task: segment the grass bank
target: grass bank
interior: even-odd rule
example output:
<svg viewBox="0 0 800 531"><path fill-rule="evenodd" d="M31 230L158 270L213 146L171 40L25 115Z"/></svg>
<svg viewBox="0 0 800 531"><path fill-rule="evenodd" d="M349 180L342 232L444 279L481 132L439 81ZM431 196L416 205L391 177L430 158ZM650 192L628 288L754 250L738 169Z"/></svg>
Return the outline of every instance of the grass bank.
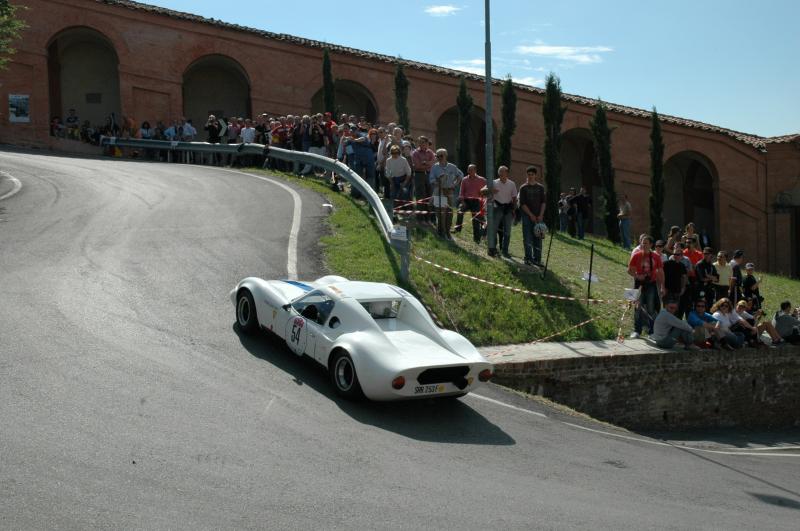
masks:
<svg viewBox="0 0 800 531"><path fill-rule="evenodd" d="M550 337L586 320L596 319L589 324L552 337L552 341L591 340L616 338L625 304L589 304L521 295L456 276L412 259L410 285L406 286L428 306L445 327L459 331L477 345L520 343ZM520 264L523 256L521 226L514 226L511 242L512 261L488 258L484 246L475 245L471 239L471 227L467 226L452 242L440 240L427 228L410 228L413 251L418 256L464 273L520 289L576 298L586 298L587 282L581 278L589 269L590 246L595 245L593 271L600 281L592 284L592 298L621 299L624 288L632 285L626 270L629 253L605 240L588 236L583 242L562 234L555 234L550 255L549 270L543 281L539 271ZM299 178L283 174L285 178L302 184L326 196L335 209L328 219L331 231L321 239L325 262L332 272L353 279L399 283L399 259L382 237L369 206L344 194L333 192L325 183L313 178ZM798 304L800 281L762 273L762 295L766 296L768 310L774 312L781 300L789 299ZM622 325L625 334L632 330L632 315L628 312ZM545 256L551 240L545 239Z"/></svg>

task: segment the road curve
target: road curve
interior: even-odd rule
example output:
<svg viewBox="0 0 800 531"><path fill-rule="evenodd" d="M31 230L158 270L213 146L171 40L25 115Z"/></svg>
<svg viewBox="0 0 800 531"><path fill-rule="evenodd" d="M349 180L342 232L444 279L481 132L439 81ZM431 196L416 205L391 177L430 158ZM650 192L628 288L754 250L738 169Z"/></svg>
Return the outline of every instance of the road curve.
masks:
<svg viewBox="0 0 800 531"><path fill-rule="evenodd" d="M244 276L283 277L287 274L287 250L294 203L285 189L245 175L208 168L102 159L92 160L0 151L0 168L22 181L21 191L0 205L0 528L95 528L446 529L617 528L796 529L800 506L800 459L785 457L717 454L612 436L580 428L624 433L566 415L493 386L481 391L485 398L388 404L354 404L335 398L322 371L266 337L239 336L227 291ZM323 227L322 197L293 186L303 200L297 275L308 279L323 273L317 242Z"/></svg>

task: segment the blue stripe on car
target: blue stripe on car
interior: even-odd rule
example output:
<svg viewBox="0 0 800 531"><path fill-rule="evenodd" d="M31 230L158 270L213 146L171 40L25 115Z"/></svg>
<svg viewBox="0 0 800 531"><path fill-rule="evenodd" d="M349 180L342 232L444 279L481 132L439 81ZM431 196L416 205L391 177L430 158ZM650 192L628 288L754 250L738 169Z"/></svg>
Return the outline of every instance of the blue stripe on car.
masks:
<svg viewBox="0 0 800 531"><path fill-rule="evenodd" d="M281 280L281 281L295 286L306 291L310 291L314 288L304 283L296 281L290 280Z"/></svg>

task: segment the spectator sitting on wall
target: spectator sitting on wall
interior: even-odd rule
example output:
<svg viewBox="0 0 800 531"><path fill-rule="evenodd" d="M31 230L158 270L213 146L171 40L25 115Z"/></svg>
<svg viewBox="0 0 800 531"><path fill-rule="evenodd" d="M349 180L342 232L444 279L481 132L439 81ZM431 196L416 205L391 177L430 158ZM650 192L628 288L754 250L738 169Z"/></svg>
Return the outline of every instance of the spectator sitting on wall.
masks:
<svg viewBox="0 0 800 531"><path fill-rule="evenodd" d="M678 301L668 297L665 301L665 307L657 314L654 324L654 332L651 337L659 348L671 349L679 342L683 344L685 350L699 350L699 347L694 344L693 339L694 330L689 323L678 318L675 314L678 310Z"/></svg>
<svg viewBox="0 0 800 531"><path fill-rule="evenodd" d="M734 332L731 328L741 319L737 313L733 310L730 300L727 298L722 298L712 306L711 311L720 324L720 335L723 347L729 350L739 349L743 344L745 339L743 334Z"/></svg>
<svg viewBox="0 0 800 531"><path fill-rule="evenodd" d="M701 345L706 348L719 348L719 344L721 333L719 321L706 311L707 308L705 300L701 299L695 302L694 307L687 315L687 321L694 331L694 340L696 344Z"/></svg>
<svg viewBox="0 0 800 531"><path fill-rule="evenodd" d="M780 310L775 315L773 321L773 325L783 340L796 345L800 344L800 307L793 310L789 301L783 301L780 306Z"/></svg>
<svg viewBox="0 0 800 531"><path fill-rule="evenodd" d="M760 310L752 311L752 299L750 300L742 300L737 303L736 310L742 320L750 325L754 328L756 337L760 338L763 333L767 332L772 342L772 346L779 346L784 342L780 335L770 321L765 321L758 324L758 319L763 315L763 311L759 309Z"/></svg>

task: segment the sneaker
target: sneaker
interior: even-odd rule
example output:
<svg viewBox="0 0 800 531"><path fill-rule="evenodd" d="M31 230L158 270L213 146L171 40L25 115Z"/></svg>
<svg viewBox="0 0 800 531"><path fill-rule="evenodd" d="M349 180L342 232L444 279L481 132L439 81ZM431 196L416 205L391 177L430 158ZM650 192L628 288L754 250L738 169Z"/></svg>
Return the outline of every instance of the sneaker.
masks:
<svg viewBox="0 0 800 531"><path fill-rule="evenodd" d="M489 249L488 251L488 255L491 257L496 257L497 255L498 254L496 249Z"/></svg>
<svg viewBox="0 0 800 531"><path fill-rule="evenodd" d="M631 339L636 339L640 338L640 334L639 333L634 331L634 332L631 333L630 336Z"/></svg>

